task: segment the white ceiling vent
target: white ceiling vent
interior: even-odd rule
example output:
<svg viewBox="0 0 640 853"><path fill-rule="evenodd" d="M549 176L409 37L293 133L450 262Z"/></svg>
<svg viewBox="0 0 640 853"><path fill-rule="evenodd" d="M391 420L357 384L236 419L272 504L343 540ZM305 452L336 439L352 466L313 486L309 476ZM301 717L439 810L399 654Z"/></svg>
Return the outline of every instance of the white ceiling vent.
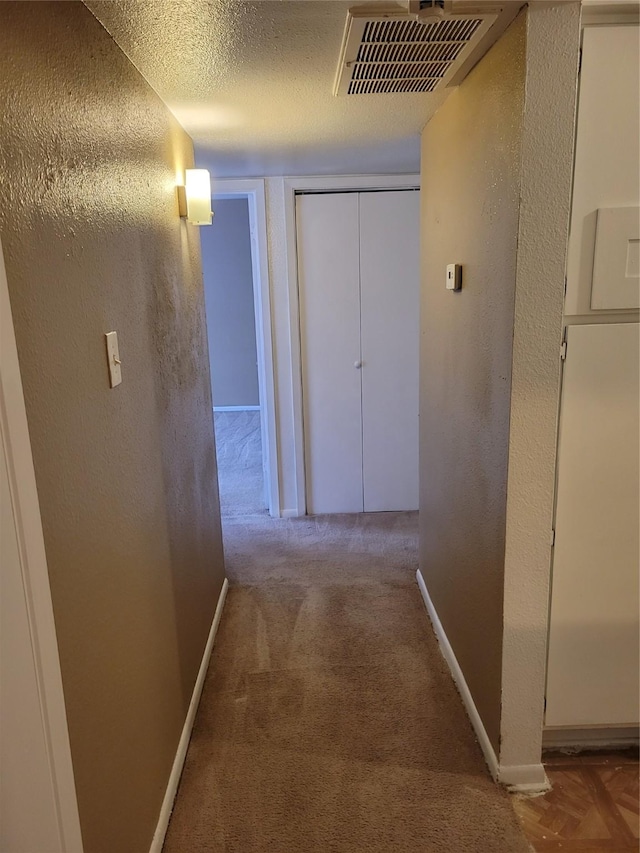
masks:
<svg viewBox="0 0 640 853"><path fill-rule="evenodd" d="M479 4L457 3L450 0L410 0L407 13L396 8L387 12L359 7L349 10L334 90L335 95L430 92L447 85L451 79L496 19L499 9L485 5L479 9Z"/></svg>

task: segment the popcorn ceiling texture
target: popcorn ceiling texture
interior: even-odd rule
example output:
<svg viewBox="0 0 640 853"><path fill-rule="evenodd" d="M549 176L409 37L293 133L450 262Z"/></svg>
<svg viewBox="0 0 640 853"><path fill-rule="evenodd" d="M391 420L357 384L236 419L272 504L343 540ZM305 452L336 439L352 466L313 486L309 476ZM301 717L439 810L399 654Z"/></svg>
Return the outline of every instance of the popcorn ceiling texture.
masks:
<svg viewBox="0 0 640 853"><path fill-rule="evenodd" d="M219 0L215 2L172 0L86 0L87 5L178 117L195 142L199 158L211 164L215 176L246 175L408 173L419 171L419 134L426 121L445 100L447 92L395 96L333 97L333 85L348 8L354 5L352 0L296 0L292 2L245 2L241 0Z"/></svg>
<svg viewBox="0 0 640 853"><path fill-rule="evenodd" d="M4 3L0 3L0 225L39 493L84 845L86 853L139 853L149 848L223 580L223 566L198 230L178 218L175 181L192 162L192 143L168 110L82 3ZM109 389L104 333L117 329L124 372L122 386Z"/></svg>

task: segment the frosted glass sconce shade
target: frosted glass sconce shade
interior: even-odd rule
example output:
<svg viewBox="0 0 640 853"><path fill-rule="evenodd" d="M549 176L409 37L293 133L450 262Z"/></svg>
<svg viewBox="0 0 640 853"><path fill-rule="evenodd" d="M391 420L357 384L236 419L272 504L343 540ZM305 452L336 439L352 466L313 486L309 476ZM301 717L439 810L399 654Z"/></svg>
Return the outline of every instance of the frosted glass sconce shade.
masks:
<svg viewBox="0 0 640 853"><path fill-rule="evenodd" d="M208 170L204 169L187 169L185 173L185 187L178 187L180 215L187 218L188 222L197 225L211 225L213 214L211 210L211 182Z"/></svg>

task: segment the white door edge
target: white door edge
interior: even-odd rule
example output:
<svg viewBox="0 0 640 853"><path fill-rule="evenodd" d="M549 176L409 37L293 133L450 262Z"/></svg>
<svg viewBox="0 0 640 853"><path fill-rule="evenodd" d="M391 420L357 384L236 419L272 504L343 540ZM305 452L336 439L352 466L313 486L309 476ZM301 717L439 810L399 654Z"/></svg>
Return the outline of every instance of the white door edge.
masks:
<svg viewBox="0 0 640 853"><path fill-rule="evenodd" d="M65 853L82 853L83 849L62 682L48 571L31 448L4 262L0 242L0 420L1 444L6 458L13 513L15 519L20 563L31 635L32 651L38 685L42 724L48 757L50 775L49 784L57 818L58 838L53 840L51 849ZM38 820L36 810L32 819Z"/></svg>

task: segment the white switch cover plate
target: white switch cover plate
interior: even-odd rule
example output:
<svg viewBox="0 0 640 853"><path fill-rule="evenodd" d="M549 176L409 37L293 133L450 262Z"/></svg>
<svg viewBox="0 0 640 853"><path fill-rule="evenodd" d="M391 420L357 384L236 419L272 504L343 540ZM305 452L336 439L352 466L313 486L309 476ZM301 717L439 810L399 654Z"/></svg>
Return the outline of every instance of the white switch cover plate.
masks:
<svg viewBox="0 0 640 853"><path fill-rule="evenodd" d="M451 290L460 290L462 285L462 268L460 264L448 264L446 270L446 289Z"/></svg>
<svg viewBox="0 0 640 853"><path fill-rule="evenodd" d="M115 387L122 382L121 367L117 335L115 330L105 334L110 380L110 387Z"/></svg>

